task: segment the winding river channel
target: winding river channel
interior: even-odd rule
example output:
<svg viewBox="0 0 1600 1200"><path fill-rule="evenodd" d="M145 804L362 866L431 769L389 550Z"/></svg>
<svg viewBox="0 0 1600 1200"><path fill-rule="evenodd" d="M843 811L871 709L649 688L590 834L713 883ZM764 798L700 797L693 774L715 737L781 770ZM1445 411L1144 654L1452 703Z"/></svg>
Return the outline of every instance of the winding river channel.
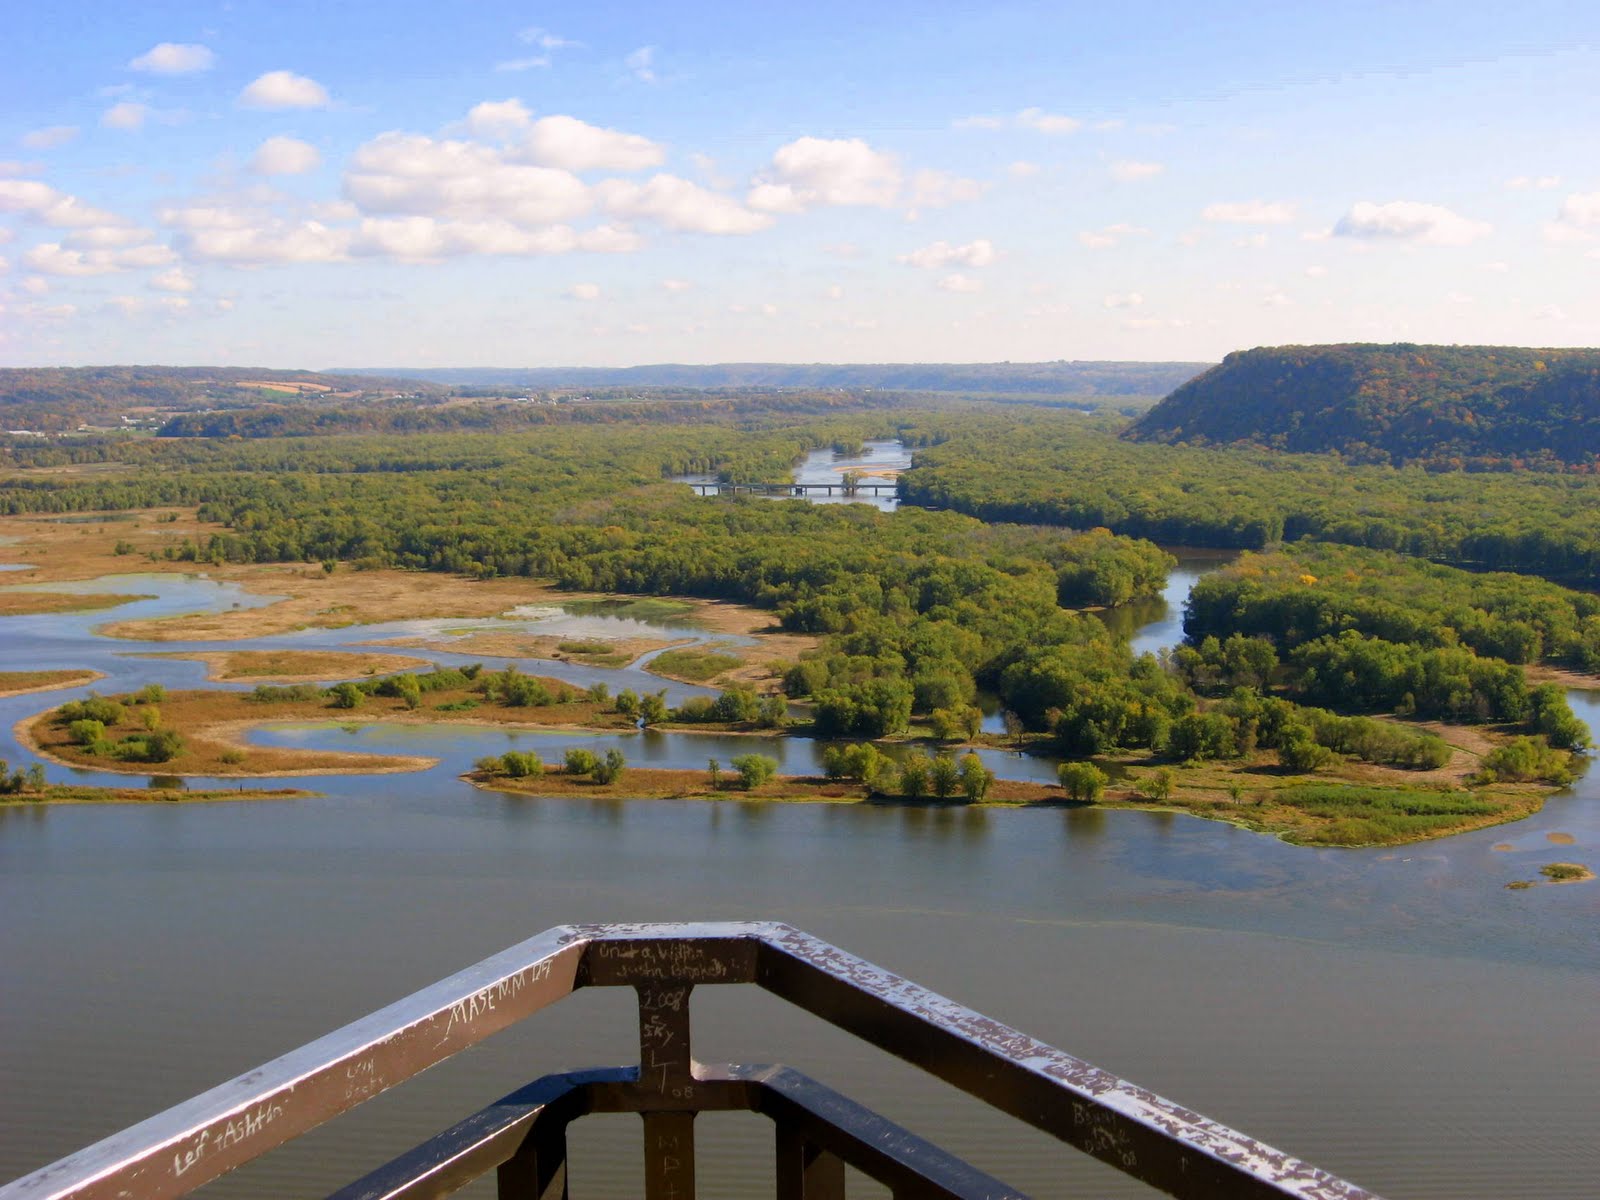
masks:
<svg viewBox="0 0 1600 1200"><path fill-rule="evenodd" d="M1593 1132L1600 1068L1600 883L1506 890L1552 860L1600 861L1600 770L1518 824L1394 850L1311 850L1185 815L1126 811L542 799L476 790L456 778L475 758L508 749L620 744L631 763L693 767L761 744L743 736L546 734L471 727L308 724L258 730L259 743L438 756L440 765L414 774L293 779L317 797L271 802L0 808L0 1180L44 1164L551 925L585 920L783 919L1390 1197L1592 1196L1600 1158ZM756 993L704 988L695 996L699 1059L788 1062L875 1107L1033 1195L1144 1196L1144 1190ZM543 1071L636 1058L630 998L592 989L209 1189L209 1194L267 1198L329 1190ZM344 648L377 638L494 628L657 636L661 625L540 609L507 621L429 621L299 633L252 642L147 646L95 635L107 612L0 619L7 668L95 667L107 693L152 681L192 688L205 675L202 663L138 657L145 650ZM701 1117L701 1194L731 1197L770 1192L770 1130L758 1117ZM639 1195L637 1119L594 1118L573 1128L574 1195ZM82 588L155 596L114 610L116 620L268 603L207 578L162 575L101 580ZM1114 617L1142 650L1177 641L1183 596L1214 560L1186 555L1160 601ZM572 681L698 693L641 671L527 661L525 668ZM81 693L61 692L0 699L0 758L31 761L9 734L15 721ZM774 739L761 747L796 772L816 762L815 743ZM1012 777L1054 778L1050 762L994 752L990 765ZM51 780L128 785L130 778L49 767ZM1600 696L1574 692L1574 710L1600 725ZM444 663L468 656L405 650ZM674 625L671 636L717 636Z"/></svg>

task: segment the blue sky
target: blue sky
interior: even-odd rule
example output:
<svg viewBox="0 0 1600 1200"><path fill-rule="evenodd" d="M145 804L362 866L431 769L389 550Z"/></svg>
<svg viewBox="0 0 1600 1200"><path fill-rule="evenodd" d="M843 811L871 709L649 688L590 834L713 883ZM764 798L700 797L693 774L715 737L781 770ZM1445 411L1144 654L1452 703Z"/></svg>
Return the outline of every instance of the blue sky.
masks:
<svg viewBox="0 0 1600 1200"><path fill-rule="evenodd" d="M15 5L0 21L0 364L160 362L283 366L623 364L668 361L1015 361L1066 358L1213 359L1239 346L1339 339L1600 345L1600 9L1590 4L1026 4L376 5L235 2Z"/></svg>

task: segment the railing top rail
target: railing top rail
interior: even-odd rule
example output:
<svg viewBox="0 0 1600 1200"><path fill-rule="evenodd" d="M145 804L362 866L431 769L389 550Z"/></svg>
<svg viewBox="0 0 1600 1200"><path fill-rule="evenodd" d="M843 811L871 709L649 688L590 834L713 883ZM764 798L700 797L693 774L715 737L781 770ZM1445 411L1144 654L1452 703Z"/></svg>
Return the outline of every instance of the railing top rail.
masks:
<svg viewBox="0 0 1600 1200"><path fill-rule="evenodd" d="M998 1106L998 1108L1177 1196L1299 1197L1303 1200L1375 1200L1368 1192L782 923L734 922L558 926L6 1186L0 1186L0 1200L96 1200L100 1197L179 1196L538 1011L583 986L754 983Z"/></svg>

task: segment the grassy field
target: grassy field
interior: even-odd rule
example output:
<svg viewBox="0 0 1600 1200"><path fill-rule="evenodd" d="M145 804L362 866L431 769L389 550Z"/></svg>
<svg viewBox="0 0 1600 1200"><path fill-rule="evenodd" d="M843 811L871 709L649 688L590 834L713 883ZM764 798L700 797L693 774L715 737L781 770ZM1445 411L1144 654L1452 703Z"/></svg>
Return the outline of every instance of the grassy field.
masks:
<svg viewBox="0 0 1600 1200"><path fill-rule="evenodd" d="M39 791L0 795L0 807L18 807L43 804L60 805L224 802L271 799L295 799L313 796L318 793L292 788L267 789L251 788L193 790L182 788L102 788L67 785L51 785Z"/></svg>
<svg viewBox="0 0 1600 1200"><path fill-rule="evenodd" d="M67 688L83 685L103 677L101 672L85 668L73 669L26 671L0 671L0 697Z"/></svg>
<svg viewBox="0 0 1600 1200"><path fill-rule="evenodd" d="M0 592L0 617L103 610L120 606L134 601L152 599L150 595L100 593L84 594L45 592Z"/></svg>
<svg viewBox="0 0 1600 1200"><path fill-rule="evenodd" d="M275 650L271 651L210 651L155 654L146 656L206 662L209 681L251 681L280 683L348 679L418 669L427 669L432 665L425 660L403 655L330 651Z"/></svg>
<svg viewBox="0 0 1600 1200"><path fill-rule="evenodd" d="M707 646L667 650L646 664L646 670L665 677L697 683L703 683L716 678L743 665L745 659Z"/></svg>

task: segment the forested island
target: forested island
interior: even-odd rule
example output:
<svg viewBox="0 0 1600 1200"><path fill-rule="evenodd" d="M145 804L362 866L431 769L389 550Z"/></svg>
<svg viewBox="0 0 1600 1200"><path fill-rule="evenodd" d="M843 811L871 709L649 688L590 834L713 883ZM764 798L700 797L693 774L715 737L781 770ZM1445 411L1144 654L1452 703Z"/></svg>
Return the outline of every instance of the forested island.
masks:
<svg viewBox="0 0 1600 1200"><path fill-rule="evenodd" d="M1337 452L1356 462L1423 463L1438 469L1594 469L1600 462L1600 350L1507 347L1342 344L1337 345L1265 347L1229 354L1221 364L1181 385L1127 430L1133 440L1197 444L1247 444L1300 453Z"/></svg>

